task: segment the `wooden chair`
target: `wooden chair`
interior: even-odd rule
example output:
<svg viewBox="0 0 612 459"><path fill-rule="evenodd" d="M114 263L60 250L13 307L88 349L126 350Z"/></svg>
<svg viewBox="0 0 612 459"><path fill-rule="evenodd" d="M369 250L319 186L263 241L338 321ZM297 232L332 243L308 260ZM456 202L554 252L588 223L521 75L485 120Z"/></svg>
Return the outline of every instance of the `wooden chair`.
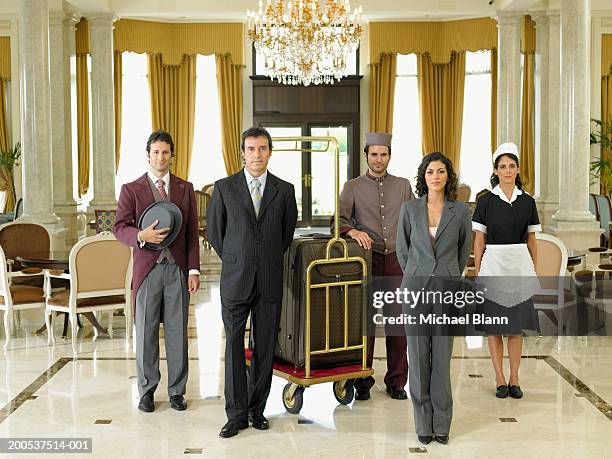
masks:
<svg viewBox="0 0 612 459"><path fill-rule="evenodd" d="M9 272L7 269L7 261L4 251L0 246L0 310L4 311L5 344L3 349L7 350L11 339L14 312L28 309L45 308L43 288L29 285L18 285L11 282L14 277L26 277L32 275L40 275L39 273L29 274L26 272Z"/></svg>
<svg viewBox="0 0 612 459"><path fill-rule="evenodd" d="M202 239L203 243L206 248L209 248L209 245L207 237L206 211L207 201L207 195L203 191L197 190L195 192L198 217L198 232Z"/></svg>
<svg viewBox="0 0 612 459"><path fill-rule="evenodd" d="M576 296L571 287L571 278L566 276L568 253L564 243L556 237L548 234L537 233L537 262L535 267L536 273L540 282L541 288L533 298L534 306L537 312L542 312L550 319L553 324L558 325L560 333L565 326L563 309L576 303Z"/></svg>
<svg viewBox="0 0 612 459"><path fill-rule="evenodd" d="M9 273L17 273L21 272L23 268L20 263L16 260L16 256L27 256L31 254L44 253L51 251L51 241L50 236L46 228L41 225L33 223L25 223L18 221L14 221L0 226L0 245L4 252L6 263L6 268ZM43 286L43 273L41 268L36 271L29 269L27 276L14 274L10 276L10 283L17 285L25 285L42 288ZM11 322L16 328L20 328L20 310L16 308L15 320Z"/></svg>
<svg viewBox="0 0 612 459"><path fill-rule="evenodd" d="M469 202L471 195L471 188L469 185L465 184L459 184L457 188L456 195L456 200L458 201L465 202Z"/></svg>
<svg viewBox="0 0 612 459"><path fill-rule="evenodd" d="M48 334L49 344L55 344L50 312L55 311L68 313L70 319L73 355L77 355L76 341L77 329L77 313L109 311L109 334L112 338L112 311L117 310L124 310L126 325L126 341L130 341L132 325L131 290L132 270L132 262L131 249L118 241L111 234L104 233L82 239L71 250L69 260L69 274L50 270L46 271L46 279L56 278L65 279L70 282L70 289L58 293L50 292L50 282L46 282L46 312L45 316ZM96 329L94 339L99 335Z"/></svg>

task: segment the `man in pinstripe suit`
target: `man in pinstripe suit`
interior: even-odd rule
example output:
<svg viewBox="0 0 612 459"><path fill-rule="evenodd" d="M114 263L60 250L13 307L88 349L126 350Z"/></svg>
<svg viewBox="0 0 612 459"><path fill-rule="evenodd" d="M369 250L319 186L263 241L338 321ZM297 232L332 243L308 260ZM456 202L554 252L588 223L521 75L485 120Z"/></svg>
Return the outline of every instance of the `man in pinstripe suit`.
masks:
<svg viewBox="0 0 612 459"><path fill-rule="evenodd" d="M274 348L278 332L283 284L283 255L292 242L297 218L297 208L293 186L268 172L267 167L272 151L272 142L269 133L264 128L250 128L242 134L241 149L245 166L240 172L216 182L207 215L209 241L222 260L220 287L222 314L226 336L225 363L225 392L227 421L219 435L225 438L231 437L248 427L250 421L255 429L266 430L270 426L263 414L271 384ZM252 317L253 351L249 384L247 381L244 348L245 325L250 312Z"/></svg>

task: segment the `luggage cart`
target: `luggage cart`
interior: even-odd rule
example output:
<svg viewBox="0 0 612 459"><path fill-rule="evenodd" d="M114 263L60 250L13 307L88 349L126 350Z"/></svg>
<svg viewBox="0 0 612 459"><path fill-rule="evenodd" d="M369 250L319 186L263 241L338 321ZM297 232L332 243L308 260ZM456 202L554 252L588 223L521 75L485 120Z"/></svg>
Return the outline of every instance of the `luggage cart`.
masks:
<svg viewBox="0 0 612 459"><path fill-rule="evenodd" d="M307 136L273 138L273 142L295 142L295 148L283 148L282 151L327 152L331 146L334 152L335 174L335 202L334 235L327 243L325 258L312 260L307 269L306 276L305 332L304 367L300 368L293 364L276 360L273 366L273 374L288 381L283 390L282 398L285 409L289 412L295 414L299 413L303 404L303 393L306 387L321 383L332 382L334 395L338 402L345 405L351 403L354 398L354 380L372 375L375 371L367 366L367 343L365 313L362 318L362 343L357 345L349 345L348 340L349 325L348 320L348 286L360 285L364 292L362 296L365 302L367 282L367 262L361 257L350 257L346 241L340 237L339 222L339 173L340 165L339 145L335 137ZM361 263L362 273L360 280L349 280L311 284L311 271L317 266L330 264L349 263L354 264L356 262ZM344 289L344 346L330 347L330 304L329 295L331 287ZM311 292L316 289L325 289L326 296L325 315L325 348L311 350L311 327L324 325L311 323ZM339 365L329 368L311 369L311 356L347 351L362 349L361 363ZM331 256L333 244L340 244L344 255L336 258ZM322 142L324 147L315 149L298 146L300 142L308 142L311 147L313 142ZM252 354L251 349L245 349L246 364L250 366Z"/></svg>

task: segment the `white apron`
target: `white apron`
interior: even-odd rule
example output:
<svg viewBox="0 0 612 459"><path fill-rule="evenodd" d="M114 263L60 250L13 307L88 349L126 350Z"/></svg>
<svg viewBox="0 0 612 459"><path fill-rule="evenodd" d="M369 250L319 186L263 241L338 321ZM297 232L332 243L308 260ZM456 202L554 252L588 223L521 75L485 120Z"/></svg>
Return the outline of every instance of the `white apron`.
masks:
<svg viewBox="0 0 612 459"><path fill-rule="evenodd" d="M495 244L487 245L482 259L477 285L481 289L487 288L483 296L505 307L513 307L529 299L539 290L540 286L530 254L526 244Z"/></svg>

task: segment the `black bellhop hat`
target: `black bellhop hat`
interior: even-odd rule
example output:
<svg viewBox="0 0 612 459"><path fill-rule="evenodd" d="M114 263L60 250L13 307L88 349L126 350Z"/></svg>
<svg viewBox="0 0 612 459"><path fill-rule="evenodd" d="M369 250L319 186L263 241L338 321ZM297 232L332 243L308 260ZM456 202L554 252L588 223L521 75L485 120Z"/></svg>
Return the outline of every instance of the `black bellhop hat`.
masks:
<svg viewBox="0 0 612 459"><path fill-rule="evenodd" d="M182 224L182 214L178 206L171 202L165 201L160 201L152 204L144 210L140 218L138 224L139 229L142 230L150 226L156 219L158 222L154 229L170 228L165 239L158 244L146 242L144 246L152 250L162 250L170 246L177 236Z"/></svg>

